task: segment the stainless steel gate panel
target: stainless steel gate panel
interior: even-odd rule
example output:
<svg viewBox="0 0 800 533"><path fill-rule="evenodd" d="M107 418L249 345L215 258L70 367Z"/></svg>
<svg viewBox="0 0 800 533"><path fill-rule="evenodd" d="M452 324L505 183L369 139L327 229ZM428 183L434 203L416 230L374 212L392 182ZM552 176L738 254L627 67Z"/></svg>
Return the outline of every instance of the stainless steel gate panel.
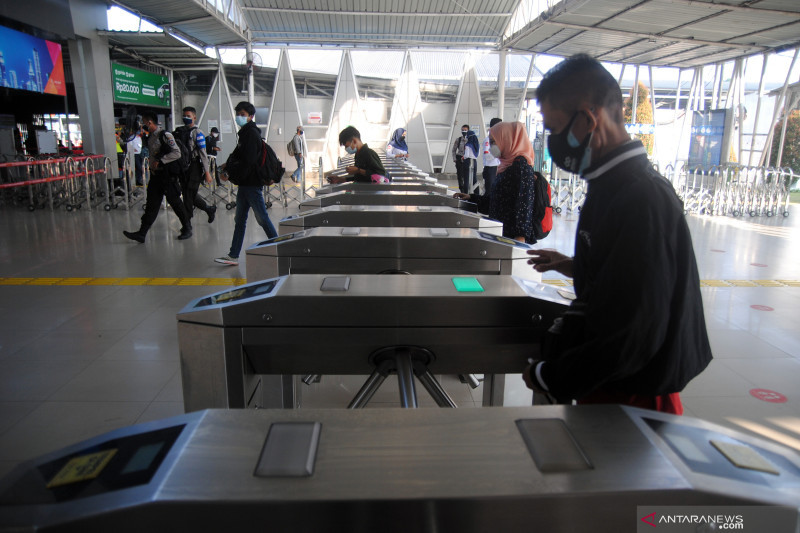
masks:
<svg viewBox="0 0 800 533"><path fill-rule="evenodd" d="M315 191L315 196L321 196L341 191L350 192L366 192L387 191L410 192L425 192L446 195L451 195L458 191L450 191L446 185L435 183L413 182L405 182L381 184L377 183L373 184L349 182L324 186Z"/></svg>
<svg viewBox="0 0 800 533"><path fill-rule="evenodd" d="M386 206L340 205L303 212L286 217L280 221L278 231L280 235L318 227L411 227L434 228L470 228L496 235L502 235L502 223L482 215L450 207L428 206Z"/></svg>
<svg viewBox="0 0 800 533"><path fill-rule="evenodd" d="M429 206L447 206L461 209L472 212L477 212L477 205L471 202L433 193L385 191L379 191L368 193L361 193L337 192L304 201L298 206L301 212L317 209L334 205L384 205Z"/></svg>
<svg viewBox="0 0 800 533"><path fill-rule="evenodd" d="M190 411L215 407L243 407L253 404L257 381L251 375L324 374L367 374L374 368L369 357L379 349L397 346L415 346L431 350L435 359L428 364L432 372L462 374L520 372L529 357L536 355L536 344L544 331L569 303L555 287L509 276L474 276L483 292L458 292L451 276L393 276L351 275L346 290L323 290L323 281L342 276L308 275L290 276L249 284L192 301L178 315L178 322L185 410ZM286 407L295 405L294 384L273 376L261 385L264 392L270 391Z"/></svg>
<svg viewBox="0 0 800 533"><path fill-rule="evenodd" d="M319 227L277 237L254 245L246 250L247 272L248 282L291 274L337 273L346 274L374 274L397 273L420 274L507 274L539 281L542 276L528 264L530 245L504 237L464 228L342 227Z"/></svg>
<svg viewBox="0 0 800 533"><path fill-rule="evenodd" d="M701 515L715 510L695 506L734 506L752 531L797 532L800 495L800 457L786 446L696 419L613 405L447 410L209 410L119 429L23 463L0 481L0 526L9 531L217 531L260 532L266 529L307 533L319 531L481 533L488 531L544 531L555 533L635 532L646 514L638 506L680 506L689 514ZM72 459L100 451L115 451L96 479L47 488L57 472ZM736 467L712 445L711 441L733 443L773 465L775 475ZM311 468L297 476L255 475L261 463L305 461ZM318 441L297 438L282 446L270 435L318 422ZM749 512L770 506L771 524L751 523Z"/></svg>

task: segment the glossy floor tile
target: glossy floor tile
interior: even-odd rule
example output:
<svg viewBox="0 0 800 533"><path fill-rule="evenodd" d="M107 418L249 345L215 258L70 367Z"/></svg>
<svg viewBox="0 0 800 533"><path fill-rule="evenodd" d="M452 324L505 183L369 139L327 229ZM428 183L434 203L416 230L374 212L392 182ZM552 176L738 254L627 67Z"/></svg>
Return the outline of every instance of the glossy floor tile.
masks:
<svg viewBox="0 0 800 533"><path fill-rule="evenodd" d="M36 285L13 283L0 286L0 476L23 460L125 425L181 414L183 408L175 314L192 299L220 290L221 286ZM687 414L783 442L800 450L800 286L740 286L749 280L800 280L800 209L787 218L732 218L688 217L702 279L720 283L702 288L706 319L715 360L682 394ZM194 236L185 242L176 240L181 225L170 211L162 210L144 245L124 239L121 231L137 229L142 208L67 212L42 210L32 213L10 206L0 206L0 278L36 278L38 283L50 283L44 278L208 278L233 280L246 277L245 263L232 267L215 264L212 258L227 254L233 230L233 213L219 203L216 222L208 224L204 215L194 220ZM324 376L320 383L300 386L305 407L345 408L363 383L366 376ZM553 233L540 245L572 254L578 214L566 212L555 217ZM481 407L483 385L473 390L453 376L436 376L461 409ZM506 376L506 405L530 405L531 395L518 374ZM376 394L370 407L399 406L397 385L390 377ZM266 237L251 215L246 230L245 247ZM297 211L297 203L284 207L276 202L269 212L273 223ZM777 392L780 403L764 401L752 394L757 388ZM417 382L420 408L435 408L435 403ZM546 274L545 279L561 278L555 274Z"/></svg>

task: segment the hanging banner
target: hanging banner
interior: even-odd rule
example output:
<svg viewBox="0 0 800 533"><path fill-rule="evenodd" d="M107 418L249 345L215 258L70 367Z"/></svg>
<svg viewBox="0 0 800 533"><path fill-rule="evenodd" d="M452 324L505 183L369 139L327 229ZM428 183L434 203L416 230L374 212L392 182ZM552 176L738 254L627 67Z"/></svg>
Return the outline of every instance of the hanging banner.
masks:
<svg viewBox="0 0 800 533"><path fill-rule="evenodd" d="M170 89L168 76L153 73L112 62L112 83L114 95L114 101L118 103L135 104L158 107L170 107Z"/></svg>

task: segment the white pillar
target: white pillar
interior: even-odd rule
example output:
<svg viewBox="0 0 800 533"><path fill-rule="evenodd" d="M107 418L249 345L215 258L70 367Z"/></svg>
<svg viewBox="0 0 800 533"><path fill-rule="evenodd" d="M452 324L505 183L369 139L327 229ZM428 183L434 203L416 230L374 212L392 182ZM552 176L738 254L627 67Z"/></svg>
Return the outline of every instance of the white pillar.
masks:
<svg viewBox="0 0 800 533"><path fill-rule="evenodd" d="M252 44L249 40L246 44L246 59L248 66L247 74L248 88L248 100L251 104L255 105L254 90L254 78L253 55Z"/></svg>
<svg viewBox="0 0 800 533"><path fill-rule="evenodd" d="M506 66L507 50L504 49L500 51L499 58L498 83L498 112L497 117L503 120L504 118L505 96L506 70ZM483 124L480 126L484 127L487 125Z"/></svg>
<svg viewBox="0 0 800 533"><path fill-rule="evenodd" d="M768 56L766 53L762 55L762 66L758 92L757 95L757 103L753 131L751 139L751 146L748 161L748 165L753 165L752 161L755 150L755 146L758 127L758 123L760 116L760 112L763 89L766 69L768 61Z"/></svg>

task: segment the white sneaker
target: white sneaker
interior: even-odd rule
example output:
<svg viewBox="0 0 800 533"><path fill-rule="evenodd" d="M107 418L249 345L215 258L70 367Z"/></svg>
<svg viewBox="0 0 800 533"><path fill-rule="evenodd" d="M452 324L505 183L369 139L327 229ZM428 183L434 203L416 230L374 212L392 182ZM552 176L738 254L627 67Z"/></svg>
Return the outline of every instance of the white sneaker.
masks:
<svg viewBox="0 0 800 533"><path fill-rule="evenodd" d="M234 258L229 256L230 255L226 255L218 258L215 258L214 261L223 264L233 266L239 265L238 258Z"/></svg>

